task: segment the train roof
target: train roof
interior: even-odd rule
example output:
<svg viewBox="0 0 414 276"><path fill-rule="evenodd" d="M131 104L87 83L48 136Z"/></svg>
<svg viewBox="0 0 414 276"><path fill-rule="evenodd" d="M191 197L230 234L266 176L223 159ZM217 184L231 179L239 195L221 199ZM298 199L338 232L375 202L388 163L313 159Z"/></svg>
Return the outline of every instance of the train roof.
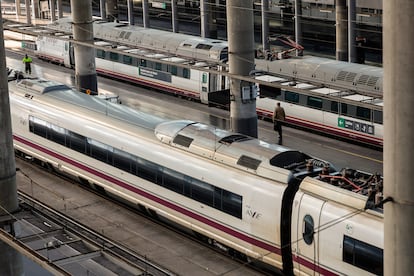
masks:
<svg viewBox="0 0 414 276"><path fill-rule="evenodd" d="M192 35L142 27L118 22L110 22L99 20L95 20L93 25L94 37L98 39L119 43L133 47L139 47L155 51L160 51L189 58L199 59L208 61L223 62L221 59L227 60L227 56L220 54L222 51L227 55L227 51L228 45L227 41L200 37ZM47 28L57 31L72 33L72 18L62 18L48 25Z"/></svg>
<svg viewBox="0 0 414 276"><path fill-rule="evenodd" d="M156 125L166 120L116 103L109 102L104 99L79 92L66 85L60 83L39 78L31 78L29 79L23 79L19 81L13 81L9 82L9 89L11 93L35 100L42 100L56 106L57 102L61 103L64 102L74 106L83 108L131 124L153 130ZM76 112L75 110L71 108L71 112Z"/></svg>
<svg viewBox="0 0 414 276"><path fill-rule="evenodd" d="M383 85L383 67L369 66L370 65L352 63L325 58L312 56L295 57L281 60L255 59L256 70L260 70L265 72L269 72L279 77L295 79L303 81L310 81L318 84L329 83L330 85L363 93L374 93L382 97Z"/></svg>
<svg viewBox="0 0 414 276"><path fill-rule="evenodd" d="M360 94L356 92L345 89L341 89L336 87L328 87L317 85L313 83L309 82L293 81L288 81L287 78L276 77L271 75L265 75L255 76L255 79L265 82L273 83L277 83L281 85L286 87L286 90L298 91L291 88L298 89L302 92L300 93L311 95L317 97L322 97L320 96L331 98L337 101L355 105L365 106L371 108L375 110L380 110L383 106L383 100L381 95L369 94L371 95Z"/></svg>
<svg viewBox="0 0 414 276"><path fill-rule="evenodd" d="M158 139L163 142L172 146L235 168L246 171L274 180L284 183L288 183L294 177L302 177L320 172L324 167L328 166L332 167L330 164L322 160L318 160L302 152L289 149L285 147L269 143L241 134L219 129L209 125L187 120L178 120L161 123L156 127L155 132ZM315 170L311 172L308 171L306 165L311 162Z"/></svg>

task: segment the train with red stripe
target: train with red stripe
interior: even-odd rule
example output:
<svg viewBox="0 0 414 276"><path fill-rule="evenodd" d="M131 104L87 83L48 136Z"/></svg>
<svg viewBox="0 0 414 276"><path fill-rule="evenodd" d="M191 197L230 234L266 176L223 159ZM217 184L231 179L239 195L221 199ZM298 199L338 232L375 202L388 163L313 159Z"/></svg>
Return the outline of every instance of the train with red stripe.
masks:
<svg viewBox="0 0 414 276"><path fill-rule="evenodd" d="M350 169L336 170L330 163L302 152L266 142L250 137L189 120L172 120L155 116L76 91L62 84L42 79L19 77L9 81L9 89L14 146L16 153L29 158L39 160L46 166L79 179L83 183L126 202L153 215L178 224L222 249L245 257L246 261L269 265L276 271L289 275L383 275L383 241L382 177Z"/></svg>
<svg viewBox="0 0 414 276"><path fill-rule="evenodd" d="M282 60L264 57L255 59L256 66L253 76L260 92L256 102L258 117L267 119L271 119L277 101L282 101L287 113L287 124L380 148L383 146L383 69L379 67L345 62L314 56L293 57ZM226 41L139 27L117 22L107 22L98 20L93 23L96 52L96 69L99 74L117 79L134 83L198 101L205 104L228 108L230 103L229 80L222 72L227 72L228 46ZM70 39L70 35L51 36L47 35L38 35L35 54L42 59L73 67L75 62L73 50L74 46ZM48 28L68 35L72 32L71 18L63 18L52 23Z"/></svg>

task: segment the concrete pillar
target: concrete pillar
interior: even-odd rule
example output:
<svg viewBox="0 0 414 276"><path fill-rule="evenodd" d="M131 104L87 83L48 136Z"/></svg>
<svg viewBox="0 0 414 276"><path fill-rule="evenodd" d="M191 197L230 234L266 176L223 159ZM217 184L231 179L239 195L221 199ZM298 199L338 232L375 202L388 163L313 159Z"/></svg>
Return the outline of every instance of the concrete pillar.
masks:
<svg viewBox="0 0 414 276"><path fill-rule="evenodd" d="M340 61L347 61L348 57L347 46L347 19L346 0L335 0L336 10L336 59Z"/></svg>
<svg viewBox="0 0 414 276"><path fill-rule="evenodd" d="M59 19L63 18L63 7L62 0L57 0L58 17Z"/></svg>
<svg viewBox="0 0 414 276"><path fill-rule="evenodd" d="M384 204L384 276L405 275L411 275L414 271L413 251L414 245L413 235L414 231L414 188L413 177L414 149L413 145L414 137L414 77L414 52L409 45L414 45L414 31L413 27L414 13L414 1L410 0L383 1L383 10L384 22L383 26L384 74L384 192L384 198L390 197L394 200Z"/></svg>
<svg viewBox="0 0 414 276"><path fill-rule="evenodd" d="M297 45L301 45L302 43L302 0L295 0L295 41ZM302 52L303 51L296 50L296 56L299 56Z"/></svg>
<svg viewBox="0 0 414 276"><path fill-rule="evenodd" d="M56 10L55 0L49 0L50 14L50 18L52 22L56 20L56 16L55 12Z"/></svg>
<svg viewBox="0 0 414 276"><path fill-rule="evenodd" d="M142 3L143 22L143 27L146 28L150 28L149 13L149 9L148 0L143 0Z"/></svg>
<svg viewBox="0 0 414 276"><path fill-rule="evenodd" d="M39 0L32 0L32 14L34 18L40 18L40 13Z"/></svg>
<svg viewBox="0 0 414 276"><path fill-rule="evenodd" d="M30 1L31 0L25 0L26 14L26 23L29 25L33 24L32 23L31 16Z"/></svg>
<svg viewBox="0 0 414 276"><path fill-rule="evenodd" d="M75 43L74 49L75 61L75 79L77 88L82 92L86 93L89 89L91 94L97 94L97 77L95 63L95 49L87 46L79 45ZM84 0L80 1L71 1L71 7L73 22L73 39L76 41L88 43L92 45L94 40L93 34L92 13L92 0Z"/></svg>
<svg viewBox="0 0 414 276"><path fill-rule="evenodd" d="M356 48L356 0L348 0L348 61L351 62L356 63L357 61Z"/></svg>
<svg viewBox="0 0 414 276"><path fill-rule="evenodd" d="M106 0L106 7L105 5L107 20L109 21L113 21L118 20L118 11L117 0Z"/></svg>
<svg viewBox="0 0 414 276"><path fill-rule="evenodd" d="M128 10L128 20L130 25L134 25L135 24L134 21L134 17L133 4L133 0L127 0Z"/></svg>
<svg viewBox="0 0 414 276"><path fill-rule="evenodd" d="M178 20L178 13L177 4L177 0L171 0L172 19L172 31L176 33L180 32L179 31Z"/></svg>
<svg viewBox="0 0 414 276"><path fill-rule="evenodd" d="M269 7L269 0L261 0L262 7L261 11L262 19L262 40L263 52L264 54L270 51L269 36L269 21L268 17Z"/></svg>
<svg viewBox="0 0 414 276"><path fill-rule="evenodd" d="M21 14L21 11L20 0L15 0L16 12L16 19L20 19L19 18Z"/></svg>
<svg viewBox="0 0 414 276"><path fill-rule="evenodd" d="M106 12L106 1L104 0L100 0L100 12L101 18L102 20L106 20L107 17Z"/></svg>
<svg viewBox="0 0 414 276"><path fill-rule="evenodd" d="M254 39L253 0L228 0L226 5L227 17L227 26L229 50L229 73L236 75L248 76L250 72L254 69ZM254 84L232 78L230 79L230 123L233 131L245 134L253 137L257 137L257 125L256 102L255 92L253 88Z"/></svg>
<svg viewBox="0 0 414 276"><path fill-rule="evenodd" d="M200 24L201 32L200 30L201 36L201 37L208 38L209 36L209 24L208 22L209 20L208 1L209 0L200 0Z"/></svg>
<svg viewBox="0 0 414 276"><path fill-rule="evenodd" d="M17 211L19 207L17 197L16 174L15 160L13 144L12 130L10 108L10 104L6 68L6 60L3 29L3 24L1 23L0 32L0 75L2 76L0 79L0 123L1 127L0 136L0 204L0 216ZM0 23L3 22L1 12L0 14Z"/></svg>

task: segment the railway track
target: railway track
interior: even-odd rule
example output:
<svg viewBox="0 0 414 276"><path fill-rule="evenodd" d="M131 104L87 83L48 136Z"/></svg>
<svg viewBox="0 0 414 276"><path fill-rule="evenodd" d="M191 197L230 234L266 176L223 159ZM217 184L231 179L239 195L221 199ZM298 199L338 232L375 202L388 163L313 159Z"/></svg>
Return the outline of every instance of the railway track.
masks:
<svg viewBox="0 0 414 276"><path fill-rule="evenodd" d="M242 254L222 246L215 241L193 232L186 231L166 219L162 219L155 214L143 211L118 200L99 190L92 189L91 186L68 177L57 172L53 169L42 164L32 160L16 155L21 162L23 162L24 166L35 167L64 181L81 188L81 190L86 191L105 201L107 201L152 223L159 225L168 231L180 236L191 243L199 245L212 252L214 255L219 254L235 265L230 270L226 271L225 275L238 275L240 270L247 275L275 275L275 270L262 264L258 266L256 262L247 258ZM136 252L136 250L120 244L115 240L91 230L88 226L74 218L70 218L65 214L55 210L39 200L31 198L32 191L26 189L26 192L19 191L19 196L21 196L25 206L32 206L44 213L52 220L57 222L61 222L64 227L79 234L86 240L95 243L99 246L115 256L118 256L127 262L138 265L140 267L148 267L144 275L179 275L160 262L157 266L158 260L153 258L149 259ZM118 228L123 228L120 224Z"/></svg>
<svg viewBox="0 0 414 276"><path fill-rule="evenodd" d="M65 231L66 235L73 235L78 239L82 240L82 243L87 244L91 251L83 251L81 255L77 259L84 259L90 256L108 256L108 259L115 259L131 267L133 271L137 272L141 275L157 275L161 276L168 275L176 275L176 274L150 260L110 239L92 230L86 226L69 217L21 191L19 191L18 195L20 202L20 207L24 210L41 214L41 216L52 222ZM48 242L47 246L55 248L62 246L63 242L57 239L53 242ZM61 259L55 263L58 266L72 262L74 260ZM56 231L55 227L51 227L50 232L42 233L42 236L50 236ZM28 238L22 238L21 241L23 242Z"/></svg>

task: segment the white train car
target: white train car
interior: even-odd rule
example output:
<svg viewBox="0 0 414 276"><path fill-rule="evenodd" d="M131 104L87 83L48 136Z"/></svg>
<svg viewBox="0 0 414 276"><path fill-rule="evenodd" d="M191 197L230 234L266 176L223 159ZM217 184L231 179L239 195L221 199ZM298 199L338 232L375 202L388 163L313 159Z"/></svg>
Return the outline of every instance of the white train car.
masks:
<svg viewBox="0 0 414 276"><path fill-rule="evenodd" d="M315 84L304 82L289 81L289 78L277 77L269 75L256 76L256 79L272 83L276 82L287 88L278 89L264 85L259 85L261 96L257 99L256 106L258 117L271 119L277 102L282 102L282 106L286 109L287 113L286 123L290 125L349 140L377 147L382 149L384 132L383 125L383 101L382 96L370 96L336 88L321 87Z"/></svg>
<svg viewBox="0 0 414 276"><path fill-rule="evenodd" d="M202 60L210 62L226 62L228 58L228 46L226 41L215 39L203 38L195 36L153 29L144 28L136 25L132 26L125 23L100 21L99 19L93 22L94 37L99 39L121 43L128 46L133 47L139 46L144 49L167 52L167 53L196 60ZM68 33L72 33L72 18L62 18L46 26L50 29Z"/></svg>
<svg viewBox="0 0 414 276"><path fill-rule="evenodd" d="M360 93L371 93L381 96L383 91L383 68L379 67L340 61L320 57L310 56L305 56L301 57L294 57L287 59L277 60L255 59L256 70L274 74L282 77L289 78L301 81L306 81L311 82L329 87L333 87L353 91Z"/></svg>
<svg viewBox="0 0 414 276"><path fill-rule="evenodd" d="M34 78L9 82L13 135L15 148L18 153L36 158L99 189L183 226L207 237L224 247L233 249L251 258L268 264L289 274L364 275L381 274L383 243L382 212L375 208L365 210L369 201L367 196L355 194L334 186L325 184L318 175L337 177L334 171L325 169L328 163L302 153L245 136L191 121L171 121L134 110L121 105L108 103L98 98L77 92L61 84ZM368 250L372 254L363 259L381 267L378 271L355 262L360 260L356 250ZM350 243L361 242L358 247L350 248ZM306 236L304 245L301 241L301 233ZM344 218L344 214L356 214ZM311 225L309 216L315 223Z"/></svg>
<svg viewBox="0 0 414 276"><path fill-rule="evenodd" d="M286 89L267 88L265 82L260 85L261 98L257 98L257 112L259 117L270 119L277 101L285 102L288 119L287 124L381 148L383 144L383 122L382 113L383 68L356 64L318 57L304 56L304 57L279 60L256 59L256 72L261 72L262 76L256 76L257 80L285 84ZM227 70L226 66L208 63L209 59L202 55L198 55L195 49L188 47L188 52L180 51L181 44L171 41L170 45L163 40L164 46L153 47L156 51L148 49L151 43L156 43L158 36L170 37L172 35L183 41L197 41L197 37L150 29L144 30L136 26L129 26L119 23L96 21L95 38L107 40L94 43L107 49L97 49L96 65L98 73L119 79L133 82L199 101L206 104L229 108L229 79L219 73ZM71 32L70 18L55 21L50 27L63 32ZM68 52L72 47L61 42L61 50L65 57L65 65L73 66L73 53ZM55 51L49 51L48 44L38 44L37 55L44 57ZM186 64L197 65L204 68L216 70L218 74L199 70L195 66L185 69ZM223 48L220 55L225 55L226 42L222 41L216 44ZM134 39L145 31L146 39ZM192 59L196 56L201 59L197 64ZM42 38L38 41L50 41ZM125 46L117 45L121 41ZM222 56L221 60L227 59Z"/></svg>

